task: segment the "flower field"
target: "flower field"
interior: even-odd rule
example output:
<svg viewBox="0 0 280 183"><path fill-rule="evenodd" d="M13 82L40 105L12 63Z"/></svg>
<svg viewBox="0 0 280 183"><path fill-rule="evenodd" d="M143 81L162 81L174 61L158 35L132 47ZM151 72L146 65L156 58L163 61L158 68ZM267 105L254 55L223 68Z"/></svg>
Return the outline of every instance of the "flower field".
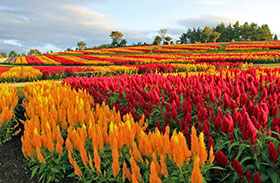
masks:
<svg viewBox="0 0 280 183"><path fill-rule="evenodd" d="M177 45L145 46L66 52L43 55L2 59L2 63L13 67L0 67L0 77L2 82L16 81L36 81L17 90L6 84L0 84L0 145L17 136L21 138L22 152L29 166L32 178L36 178L40 182L100 182L167 183L188 182L193 183L216 182L255 182L269 182L276 183L280 182L280 111L280 68L266 68L254 67L253 63L279 62L279 52L276 41L269 42L248 42ZM61 83L50 81L54 79L64 79ZM233 50L226 51L227 47Z"/></svg>

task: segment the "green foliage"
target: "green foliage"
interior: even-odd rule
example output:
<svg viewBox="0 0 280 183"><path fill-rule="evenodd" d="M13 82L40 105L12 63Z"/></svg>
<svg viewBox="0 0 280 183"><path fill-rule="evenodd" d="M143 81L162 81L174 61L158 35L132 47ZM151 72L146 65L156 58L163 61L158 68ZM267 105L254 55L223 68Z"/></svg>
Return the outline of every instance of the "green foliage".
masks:
<svg viewBox="0 0 280 183"><path fill-rule="evenodd" d="M3 58L7 58L7 54L5 52L1 52L0 57L1 58L2 57Z"/></svg>
<svg viewBox="0 0 280 183"><path fill-rule="evenodd" d="M215 27L211 29L208 26L204 27L203 31L199 28L188 29L186 33L184 33L180 36L180 40L181 44L184 44L190 42L190 43L201 42L229 42L233 40L237 41L252 40L250 41L268 40L272 40L272 35L270 30L267 24L265 24L261 26L259 26L255 23L248 24L248 22L246 22L242 25L240 25L238 21L236 23L232 25L230 24L226 26L224 23L219 24Z"/></svg>
<svg viewBox="0 0 280 183"><path fill-rule="evenodd" d="M154 45L159 45L161 43L162 39L159 35L157 36L156 36L153 42Z"/></svg>
<svg viewBox="0 0 280 183"><path fill-rule="evenodd" d="M10 120L12 121L7 121L1 124L0 129L0 145L2 145L6 143L8 141L12 139L12 135L14 134L14 127L17 123L18 122L14 119Z"/></svg>
<svg viewBox="0 0 280 183"><path fill-rule="evenodd" d="M78 50L84 50L86 47L86 43L82 41L78 42L77 41Z"/></svg>
<svg viewBox="0 0 280 183"><path fill-rule="evenodd" d="M10 51L9 53L9 57L17 57L19 55L14 51Z"/></svg>
<svg viewBox="0 0 280 183"><path fill-rule="evenodd" d="M45 183L55 182L58 183L73 172L73 167L69 164L66 147L63 149L63 153L60 157L59 153L55 152L49 152L46 148L42 148L44 149L41 149L41 153L45 155L44 156L46 163L41 163L35 158L29 160L31 161L28 161L28 166L30 167L31 173L31 179L35 176L37 176L40 182Z"/></svg>

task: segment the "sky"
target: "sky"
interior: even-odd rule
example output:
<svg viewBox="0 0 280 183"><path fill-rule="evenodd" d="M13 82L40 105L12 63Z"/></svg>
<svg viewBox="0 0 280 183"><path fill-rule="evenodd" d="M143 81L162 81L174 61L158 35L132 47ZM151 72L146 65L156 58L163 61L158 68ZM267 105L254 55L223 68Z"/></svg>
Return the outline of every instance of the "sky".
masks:
<svg viewBox="0 0 280 183"><path fill-rule="evenodd" d="M279 13L280 0L174 0L0 0L0 52L7 52L14 50L19 53L26 53L31 49L38 49L43 52L52 51L61 51L69 48L73 48L77 47L77 42L83 41L87 43L87 47L91 47L102 44L111 43L111 39L109 36L112 31L118 31L122 32L129 45L136 44L139 42L151 43L160 30L164 28L168 30L167 34L172 37L174 42L179 39L179 36L189 28L196 27L215 26L222 22L226 24L234 23L238 20L242 24L245 22L254 22L259 25L268 24L272 33L280 35Z"/></svg>

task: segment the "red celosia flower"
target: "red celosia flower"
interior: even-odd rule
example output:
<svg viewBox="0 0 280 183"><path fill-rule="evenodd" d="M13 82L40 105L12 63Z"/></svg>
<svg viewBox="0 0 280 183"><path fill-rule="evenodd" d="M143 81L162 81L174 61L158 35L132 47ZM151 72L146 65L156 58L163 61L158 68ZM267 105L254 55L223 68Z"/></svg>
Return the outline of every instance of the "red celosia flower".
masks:
<svg viewBox="0 0 280 183"><path fill-rule="evenodd" d="M276 164L278 160L277 157L277 151L275 145L270 141L269 145L268 146L268 152L271 163L272 161L275 165Z"/></svg>
<svg viewBox="0 0 280 183"><path fill-rule="evenodd" d="M243 170L242 167L237 159L233 159L231 162L231 165L234 169L238 175L240 177L244 176Z"/></svg>
<svg viewBox="0 0 280 183"><path fill-rule="evenodd" d="M218 151L215 156L216 161L217 165L217 166L224 167L229 165L229 163L227 159L227 158L224 153L219 150Z"/></svg>
<svg viewBox="0 0 280 183"><path fill-rule="evenodd" d="M261 181L260 177L258 173L255 173L254 178L254 183L262 183L262 179Z"/></svg>
<svg viewBox="0 0 280 183"><path fill-rule="evenodd" d="M248 167L246 174L246 178L249 182L250 180L251 182L252 178L249 168Z"/></svg>

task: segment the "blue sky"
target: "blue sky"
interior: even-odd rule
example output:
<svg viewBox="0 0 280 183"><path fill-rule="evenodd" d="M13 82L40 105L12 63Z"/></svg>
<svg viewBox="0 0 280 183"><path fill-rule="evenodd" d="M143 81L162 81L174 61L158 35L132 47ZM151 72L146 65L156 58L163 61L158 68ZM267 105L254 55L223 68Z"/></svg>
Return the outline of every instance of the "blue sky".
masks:
<svg viewBox="0 0 280 183"><path fill-rule="evenodd" d="M226 24L233 23L238 20L243 24L245 22L254 22L259 25L268 24L272 32L280 37L280 29L278 10L280 6L280 0L172 0L47 0L0 0L0 52L14 50L20 53L25 52L32 48L38 48L44 52L51 50L58 51L76 47L77 42L81 40L85 41L89 47L111 42L109 35L111 31L117 30L123 33L125 38L129 44L140 42L144 42L151 43L160 29L167 28L169 34L175 42L181 34L186 32L187 28L210 26L214 26L222 22Z"/></svg>

